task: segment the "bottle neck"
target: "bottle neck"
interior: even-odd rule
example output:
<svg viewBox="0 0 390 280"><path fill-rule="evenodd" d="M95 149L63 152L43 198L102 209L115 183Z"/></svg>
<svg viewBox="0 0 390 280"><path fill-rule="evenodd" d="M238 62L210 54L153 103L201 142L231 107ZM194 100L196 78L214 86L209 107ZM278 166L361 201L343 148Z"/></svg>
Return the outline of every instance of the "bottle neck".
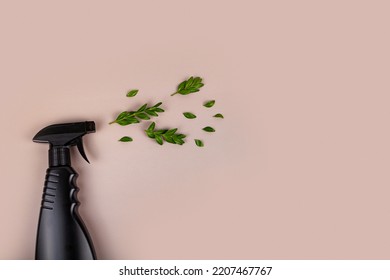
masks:
<svg viewBox="0 0 390 280"><path fill-rule="evenodd" d="M49 150L49 167L62 166L70 166L71 164L70 154L70 150L68 147L60 146L51 146Z"/></svg>

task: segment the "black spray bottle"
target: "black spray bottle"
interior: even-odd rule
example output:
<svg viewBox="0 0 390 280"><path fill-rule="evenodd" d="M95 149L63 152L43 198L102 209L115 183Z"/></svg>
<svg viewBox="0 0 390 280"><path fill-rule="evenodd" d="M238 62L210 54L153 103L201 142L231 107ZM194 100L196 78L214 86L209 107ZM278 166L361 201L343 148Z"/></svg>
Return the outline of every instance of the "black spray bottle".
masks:
<svg viewBox="0 0 390 280"><path fill-rule="evenodd" d="M79 202L77 198L78 187L76 185L76 179L78 175L75 170L71 167L70 150L70 146L77 146L80 153L87 162L89 162L85 154L82 142L82 137L89 133L95 132L95 123L91 121L82 122L50 125L38 132L33 139L34 142L49 144L49 168L47 169L42 199L38 228L35 258L39 260L45 259L48 260L91 260L96 259L95 253L91 239L85 226L78 212Z"/></svg>

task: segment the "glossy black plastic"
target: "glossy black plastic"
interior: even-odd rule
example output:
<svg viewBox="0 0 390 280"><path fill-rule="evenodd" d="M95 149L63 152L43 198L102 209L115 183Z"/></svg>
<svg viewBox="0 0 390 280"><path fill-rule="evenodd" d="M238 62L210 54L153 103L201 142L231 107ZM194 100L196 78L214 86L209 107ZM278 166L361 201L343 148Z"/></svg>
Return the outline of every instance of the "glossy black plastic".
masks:
<svg viewBox="0 0 390 280"><path fill-rule="evenodd" d="M43 192L38 229L36 249L36 254L35 258L38 260L92 260L96 258L91 239L83 222L79 215L78 210L79 202L77 198L78 187L76 185L77 174L70 166L62 166L58 167L52 167L47 169L44 191Z"/></svg>
<svg viewBox="0 0 390 280"><path fill-rule="evenodd" d="M77 172L71 167L70 152L70 146L77 146L82 156L87 160L82 144L82 138L86 133L95 132L95 126L94 122L80 122L76 123L58 124L45 127L33 138L33 142L46 143L50 144L49 153L49 167L47 170L42 199L38 228L35 258L39 260L91 260L96 259L95 251L89 234L78 212L79 203L77 196L78 188L76 184Z"/></svg>

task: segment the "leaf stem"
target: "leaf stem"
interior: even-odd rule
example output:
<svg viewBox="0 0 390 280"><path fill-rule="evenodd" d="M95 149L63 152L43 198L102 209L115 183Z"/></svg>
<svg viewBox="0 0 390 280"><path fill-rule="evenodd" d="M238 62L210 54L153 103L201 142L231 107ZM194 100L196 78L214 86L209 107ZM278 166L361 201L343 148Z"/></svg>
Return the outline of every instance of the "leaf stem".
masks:
<svg viewBox="0 0 390 280"><path fill-rule="evenodd" d="M170 95L173 96L177 94L179 92L176 92L172 94Z"/></svg>
<svg viewBox="0 0 390 280"><path fill-rule="evenodd" d="M115 119L114 121L113 121L109 123L110 125L117 122L116 121Z"/></svg>

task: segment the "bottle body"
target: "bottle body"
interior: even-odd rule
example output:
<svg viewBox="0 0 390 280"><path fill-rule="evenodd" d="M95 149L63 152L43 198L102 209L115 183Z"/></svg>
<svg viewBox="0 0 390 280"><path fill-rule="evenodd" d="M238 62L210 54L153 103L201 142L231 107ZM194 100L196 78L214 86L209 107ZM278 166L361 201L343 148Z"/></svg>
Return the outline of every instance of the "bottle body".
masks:
<svg viewBox="0 0 390 280"><path fill-rule="evenodd" d="M88 232L78 212L79 203L77 196L78 189L76 182L77 174L73 168L69 166L53 166L47 169L39 218L35 258L38 260L95 260L96 256L92 242Z"/></svg>

